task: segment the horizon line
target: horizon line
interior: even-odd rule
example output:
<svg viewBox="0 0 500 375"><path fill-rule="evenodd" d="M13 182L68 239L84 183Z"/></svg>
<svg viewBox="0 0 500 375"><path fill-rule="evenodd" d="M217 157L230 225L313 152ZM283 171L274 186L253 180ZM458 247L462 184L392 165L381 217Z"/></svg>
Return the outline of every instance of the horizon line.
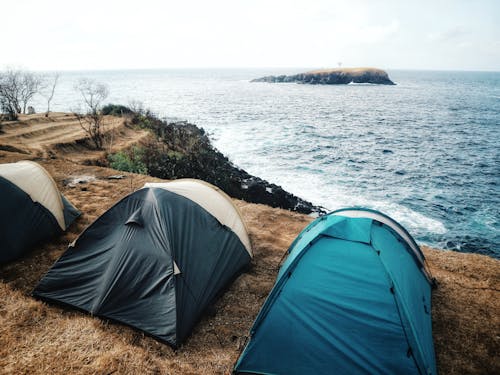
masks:
<svg viewBox="0 0 500 375"><path fill-rule="evenodd" d="M123 71L148 71L171 70L233 70L270 69L268 70L277 69L281 70L288 69L292 70L305 69L330 69L330 68L322 66L311 66L307 67L303 66L204 66L197 66L183 67L179 66L169 67L146 67L136 68L128 67L106 68L97 68L85 69L79 68L57 69L31 69L22 65L10 64L5 64L0 68L0 72L4 71L9 68L33 71L38 72L90 72ZM459 69L455 68L451 69L437 68L410 68L393 67L389 68L378 68L383 70L404 71L455 72L488 72L493 73L500 72L500 69ZM337 66L331 69L338 68L346 68L371 67L376 68L376 66Z"/></svg>

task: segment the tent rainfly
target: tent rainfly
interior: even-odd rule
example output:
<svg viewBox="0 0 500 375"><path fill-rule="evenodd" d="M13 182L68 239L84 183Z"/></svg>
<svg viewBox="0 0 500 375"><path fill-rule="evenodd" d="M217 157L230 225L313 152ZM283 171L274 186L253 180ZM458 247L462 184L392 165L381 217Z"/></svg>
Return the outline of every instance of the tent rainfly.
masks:
<svg viewBox="0 0 500 375"><path fill-rule="evenodd" d="M43 167L33 161L23 161L15 163L0 164L0 264L17 259L22 256L37 243L45 241L65 231L69 226L80 214L72 205L59 191L53 179Z"/></svg>
<svg viewBox="0 0 500 375"><path fill-rule="evenodd" d="M433 281L426 269L423 253L405 229L391 218L376 211L364 209L343 209L317 219L304 229L291 246L287 258L279 272L276 283L256 319L250 333L250 338L234 369L236 374L437 374L432 335L431 312L431 288Z"/></svg>
<svg viewBox="0 0 500 375"><path fill-rule="evenodd" d="M127 196L106 212L84 231L45 275L32 294L37 298L78 308L91 314L131 326L175 347L185 340L204 311L240 273L251 261L252 253L246 229L238 210L227 195L213 185L197 180L183 179L165 183L149 183L143 188Z"/></svg>

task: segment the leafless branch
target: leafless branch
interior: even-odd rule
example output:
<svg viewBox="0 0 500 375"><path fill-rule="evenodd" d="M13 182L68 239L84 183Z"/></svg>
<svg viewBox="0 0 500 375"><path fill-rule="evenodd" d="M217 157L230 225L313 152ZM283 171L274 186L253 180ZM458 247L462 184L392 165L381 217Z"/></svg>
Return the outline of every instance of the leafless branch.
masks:
<svg viewBox="0 0 500 375"><path fill-rule="evenodd" d="M60 75L59 73L55 73L54 77L53 75L52 85L48 87L50 87L50 92L47 93L47 95L44 95L47 101L47 110L45 116L46 117L48 117L50 112L50 104L54 96L56 87L59 79Z"/></svg>
<svg viewBox="0 0 500 375"><path fill-rule="evenodd" d="M22 104L22 110L23 114L26 114L26 109L30 100L32 99L34 95L38 93L42 85L42 81L41 77L37 74L27 71L23 71L21 74L21 88L19 93L20 101Z"/></svg>
<svg viewBox="0 0 500 375"><path fill-rule="evenodd" d="M101 110L103 101L107 98L109 91L107 86L89 79L81 79L75 87L75 88L81 95L85 105L86 112L82 114L76 113L75 114L82 128L87 134L94 144L97 149L101 149L103 145L104 126L103 117Z"/></svg>
<svg viewBox="0 0 500 375"><path fill-rule="evenodd" d="M42 85L42 80L39 75L25 70L11 68L7 68L4 72L0 72L0 107L1 111L13 119L15 119L19 113L26 113L26 109L33 96L38 93Z"/></svg>

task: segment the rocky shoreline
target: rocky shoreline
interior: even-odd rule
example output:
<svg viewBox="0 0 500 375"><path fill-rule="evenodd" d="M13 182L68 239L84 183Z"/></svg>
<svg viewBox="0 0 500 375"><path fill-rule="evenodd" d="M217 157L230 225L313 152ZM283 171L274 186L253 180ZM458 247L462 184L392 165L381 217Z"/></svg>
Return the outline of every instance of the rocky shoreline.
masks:
<svg viewBox="0 0 500 375"><path fill-rule="evenodd" d="M133 113L127 115L130 125L149 130L153 135L139 145L121 153L123 157L138 161L146 168L149 175L164 179L193 178L204 180L220 188L232 197L252 203L258 203L306 214L322 214L326 212L324 208L317 206L286 191L282 187L252 175L233 164L230 160L214 147L204 129L186 122L168 122L158 118L150 113ZM113 168L117 169L117 165L110 164Z"/></svg>
<svg viewBox="0 0 500 375"><path fill-rule="evenodd" d="M329 69L312 71L293 75L288 75L268 76L255 79L250 82L284 83L291 82L307 84L319 84L332 85L356 83L362 83L388 85L395 85L395 84L384 70L373 68L340 68L336 69Z"/></svg>

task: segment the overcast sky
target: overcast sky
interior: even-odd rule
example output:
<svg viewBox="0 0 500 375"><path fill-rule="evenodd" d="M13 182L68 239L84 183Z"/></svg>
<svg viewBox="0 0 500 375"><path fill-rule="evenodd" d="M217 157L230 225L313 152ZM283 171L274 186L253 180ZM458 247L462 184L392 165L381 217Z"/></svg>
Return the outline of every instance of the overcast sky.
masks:
<svg viewBox="0 0 500 375"><path fill-rule="evenodd" d="M5 0L0 7L0 68L12 65L38 70L109 69L235 67L335 67L339 61L345 66L373 66L390 69L500 70L500 0L347 0L175 0L89 0L81 1L59 0Z"/></svg>

